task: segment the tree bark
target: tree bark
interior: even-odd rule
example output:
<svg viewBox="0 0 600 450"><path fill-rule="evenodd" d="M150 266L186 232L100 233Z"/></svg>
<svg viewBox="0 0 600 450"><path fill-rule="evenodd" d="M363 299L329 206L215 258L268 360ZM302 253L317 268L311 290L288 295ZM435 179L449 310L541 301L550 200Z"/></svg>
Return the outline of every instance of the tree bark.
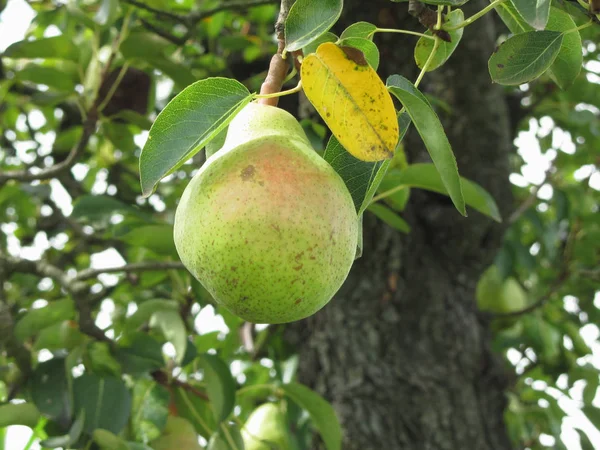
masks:
<svg viewBox="0 0 600 450"><path fill-rule="evenodd" d="M512 448L502 420L509 372L499 356L491 352L488 325L477 312L474 291L479 276L491 262L501 243L504 227L471 210L468 218L461 217L446 197L413 189L407 210L403 214L413 228L409 235L400 235L367 213L364 219L364 255L355 264L345 284L329 305L310 319L290 327L289 337L300 351L300 380L312 386L332 402L341 420L345 432L344 450L421 449L444 450L491 450ZM495 47L494 20L488 15L467 28L458 50L445 66L427 75L421 87L450 105L450 114L438 111L454 149L461 174L481 184L493 195L506 218L511 204L508 159L511 143L509 117L503 90L492 84L487 71L487 61ZM347 0L341 26L363 20L387 27L420 29L418 22L407 14L407 4L380 0L367 2ZM381 76L400 73L414 79L417 72L412 57L416 39L395 34L378 37L382 58ZM405 144L410 162L430 161L413 129ZM465 9L466 17L489 3L485 0L471 0Z"/></svg>

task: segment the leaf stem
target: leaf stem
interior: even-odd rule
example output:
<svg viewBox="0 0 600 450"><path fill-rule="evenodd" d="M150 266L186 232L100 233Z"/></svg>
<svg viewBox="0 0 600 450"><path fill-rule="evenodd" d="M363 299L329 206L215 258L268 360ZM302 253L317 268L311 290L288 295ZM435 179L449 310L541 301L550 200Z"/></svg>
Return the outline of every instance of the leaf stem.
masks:
<svg viewBox="0 0 600 450"><path fill-rule="evenodd" d="M407 185L401 184L393 188L383 192L377 196L373 197L370 203L371 204L375 203L389 196L406 188L407 188Z"/></svg>
<svg viewBox="0 0 600 450"><path fill-rule="evenodd" d="M443 10L443 5L439 5L438 7L437 16L437 23L435 27L435 30L440 30L442 26Z"/></svg>
<svg viewBox="0 0 600 450"><path fill-rule="evenodd" d="M238 448L232 437L230 432L226 425L223 423L221 423L221 428L229 445L231 446L232 450L238 450Z"/></svg>
<svg viewBox="0 0 600 450"><path fill-rule="evenodd" d="M589 27L595 23L592 21L590 21L586 23L570 30L568 30L562 33L565 35L582 30Z"/></svg>
<svg viewBox="0 0 600 450"><path fill-rule="evenodd" d="M422 69L417 79L414 84L415 87L418 87L431 63L439 47L441 39L437 36L436 35L433 49Z"/></svg>
<svg viewBox="0 0 600 450"><path fill-rule="evenodd" d="M444 28L447 31L451 31L466 27L466 26L470 25L478 19L480 18L496 7L505 2L507 0L495 0L487 6L462 22L450 27Z"/></svg>
<svg viewBox="0 0 600 450"><path fill-rule="evenodd" d="M382 33L396 33L412 35L421 37L429 39L434 39L434 36L429 35L422 33L401 29L400 29L378 28L372 32L371 35L372 35L379 32Z"/></svg>
<svg viewBox="0 0 600 450"><path fill-rule="evenodd" d="M253 385L247 386L242 388L237 391L237 395L242 395L253 390L266 389L270 390L271 392L275 392L276 388L277 387L271 384L256 384L258 385Z"/></svg>
<svg viewBox="0 0 600 450"><path fill-rule="evenodd" d="M263 99L276 98L281 97L287 95L293 94L299 92L302 88L302 84L300 80L297 85L294 88L287 90L274 93L266 94L256 94L254 98Z"/></svg>

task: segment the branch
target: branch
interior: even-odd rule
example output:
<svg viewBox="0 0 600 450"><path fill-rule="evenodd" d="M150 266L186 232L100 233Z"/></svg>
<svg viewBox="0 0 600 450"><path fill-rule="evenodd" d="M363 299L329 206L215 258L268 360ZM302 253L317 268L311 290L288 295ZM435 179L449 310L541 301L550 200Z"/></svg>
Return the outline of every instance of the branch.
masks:
<svg viewBox="0 0 600 450"><path fill-rule="evenodd" d="M41 277L48 277L58 282L64 290L70 294L74 301L79 313L79 327L82 332L97 339L106 341L108 339L101 329L96 326L92 316L92 310L98 300L101 300L103 296L91 295L87 284L75 279L70 278L66 273L57 267L43 260L33 261L17 257L7 256L0 255L0 263L6 267L6 271L9 275L14 272L27 273L37 275Z"/></svg>
<svg viewBox="0 0 600 450"><path fill-rule="evenodd" d="M189 20L194 25L203 19L211 16L219 12L232 9L243 9L255 6L277 3L278 0L234 0L225 2L213 8L203 11L194 12L189 15ZM289 9L293 0L282 0L282 10L284 3L288 4L287 10L289 13ZM285 15L287 18L287 11Z"/></svg>
<svg viewBox="0 0 600 450"><path fill-rule="evenodd" d="M15 180L23 182L28 182L38 180L47 180L58 176L72 168L83 153L89 141L95 130L97 121L97 110L91 109L88 114L83 126L83 133L80 140L71 151L65 160L48 168L36 172L27 170L20 170L4 172L0 172L0 186L11 180Z"/></svg>
<svg viewBox="0 0 600 450"><path fill-rule="evenodd" d="M181 46L186 42L189 37L190 33L188 31L183 37L179 37L161 28L154 25L148 21L144 19L140 18L142 25L147 29L153 32L176 45Z"/></svg>
<svg viewBox="0 0 600 450"><path fill-rule="evenodd" d="M553 165L551 165L546 171L543 179L541 183L535 186L531 191L529 196L523 202L510 216L508 220L508 224L511 225L515 223L536 201L539 190L546 184L553 169Z"/></svg>
<svg viewBox="0 0 600 450"><path fill-rule="evenodd" d="M101 274L112 273L118 273L122 272L127 273L145 271L157 271L175 269L185 269L185 266L180 262L143 262L141 263L134 263L121 266L99 269L89 269L81 271L74 277L74 280L81 281L96 277Z"/></svg>
<svg viewBox="0 0 600 450"><path fill-rule="evenodd" d="M261 87L260 94L265 95L277 93L281 91L288 69L288 64L284 59L283 54L285 47L285 23L293 2L293 0L281 0L281 5L279 15L275 27L278 43L278 49L276 54L272 57L267 76ZM278 97L266 98L259 99L259 103L272 106L277 106L278 102Z"/></svg>
<svg viewBox="0 0 600 450"><path fill-rule="evenodd" d="M27 170L8 171L0 174L0 186L11 180L15 180L23 182L28 182L38 180L46 180L54 178L71 169L76 163L84 151L91 137L95 131L102 102L100 95L96 95L94 101L87 112L83 125L83 130L82 135L79 141L73 148L65 160L48 168L36 172ZM101 74L99 86L101 86L106 80L110 71L110 67L116 56L122 38L128 27L129 18L127 16L122 28L113 42L109 58Z"/></svg>
<svg viewBox="0 0 600 450"><path fill-rule="evenodd" d="M122 0L123 2L152 13L160 17L166 18L179 23L188 24L188 16L181 15L164 10L158 9L148 5L144 2L136 0Z"/></svg>
<svg viewBox="0 0 600 450"><path fill-rule="evenodd" d="M492 318L503 318L518 317L530 313L543 306L559 291L562 286L568 279L571 273L569 265L572 255L573 240L580 229L580 223L576 222L570 231L565 243L561 258L562 262L559 274L553 282L545 295L544 295L531 305L521 310L504 313L487 313Z"/></svg>
<svg viewBox="0 0 600 450"><path fill-rule="evenodd" d="M201 391L195 387L189 384L176 379L170 380L170 377L163 371L158 370L151 373L151 375L156 382L168 388L174 385L191 393L198 397L208 401L209 399L207 394Z"/></svg>

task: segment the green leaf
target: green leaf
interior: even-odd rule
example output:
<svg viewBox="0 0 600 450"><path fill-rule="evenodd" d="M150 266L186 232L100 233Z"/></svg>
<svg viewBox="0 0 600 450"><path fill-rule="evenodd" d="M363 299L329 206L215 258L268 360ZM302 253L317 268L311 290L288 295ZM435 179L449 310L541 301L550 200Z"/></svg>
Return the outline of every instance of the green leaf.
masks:
<svg viewBox="0 0 600 450"><path fill-rule="evenodd" d="M182 388L174 388L173 393L173 399L179 415L189 421L194 427L197 433L204 437L205 439L209 439L213 432L217 427L213 412L210 403L202 398L189 392Z"/></svg>
<svg viewBox="0 0 600 450"><path fill-rule="evenodd" d="M343 0L297 0L292 6L289 12L285 25L286 51L290 52L301 49L327 31L336 23L340 16L343 8Z"/></svg>
<svg viewBox="0 0 600 450"><path fill-rule="evenodd" d="M95 22L102 27L106 27L111 25L118 17L119 13L119 0L102 0L100 7L94 17Z"/></svg>
<svg viewBox="0 0 600 450"><path fill-rule="evenodd" d="M14 328L14 335L18 340L23 341L38 333L43 329L47 327L62 321L73 318L75 313L74 303L70 298L51 302L46 306L41 308L28 310L23 317L19 319Z"/></svg>
<svg viewBox="0 0 600 450"><path fill-rule="evenodd" d="M239 426L236 424L232 424L222 423L217 431L210 439L206 450L245 450L244 441Z"/></svg>
<svg viewBox="0 0 600 450"><path fill-rule="evenodd" d="M555 31L531 31L516 35L506 40L492 56L489 61L488 66L491 77L494 82L506 85L517 85L529 82L538 77L550 67L555 60L560 50L563 39L563 34Z"/></svg>
<svg viewBox="0 0 600 450"><path fill-rule="evenodd" d="M580 445L582 450L597 450L596 446L590 441L590 439L584 430L577 428L573 428L578 432L580 440Z"/></svg>
<svg viewBox="0 0 600 450"><path fill-rule="evenodd" d="M313 423L319 432L325 445L327 450L340 450L342 443L342 433L340 423L332 406L318 394L307 387L297 383L291 383L280 386L286 395L302 408L307 411Z"/></svg>
<svg viewBox="0 0 600 450"><path fill-rule="evenodd" d="M590 405L594 400L600 383L600 379L598 377L596 373L595 375L590 377L586 378L586 385L583 391L582 397L585 404ZM600 421L599 424L600 426Z"/></svg>
<svg viewBox="0 0 600 450"><path fill-rule="evenodd" d="M437 170L433 164L419 163L421 164L412 164L401 170L396 169L389 171L386 177L386 182L388 186L398 187L403 186L412 187L429 190L441 194L448 195L447 191ZM480 185L461 177L461 183L465 202L467 205L501 223L501 217L496 203L492 196L484 189Z"/></svg>
<svg viewBox="0 0 600 450"><path fill-rule="evenodd" d="M529 25L538 30L542 30L545 28L549 18L551 0L511 0L516 9Z"/></svg>
<svg viewBox="0 0 600 450"><path fill-rule="evenodd" d="M197 82L186 88L171 101L158 116L150 131L149 136L140 156L140 176L143 196L148 197L162 178L176 169L195 154L211 140L219 134L242 108L252 100L250 93L243 85L235 80L223 78L209 78Z"/></svg>
<svg viewBox="0 0 600 450"><path fill-rule="evenodd" d="M92 434L98 427L117 434L124 428L128 421L131 410L131 394L121 379L114 377L100 377L94 374L85 373L73 381L73 392L74 410L78 413L83 410L86 418L84 428L87 433Z"/></svg>
<svg viewBox="0 0 600 450"><path fill-rule="evenodd" d="M187 343L187 331L183 320L179 312L180 311L166 310L159 310L153 314L150 320L150 327L160 329L165 339L173 344L176 354L175 361L179 364L181 363L185 354Z"/></svg>
<svg viewBox="0 0 600 450"><path fill-rule="evenodd" d="M139 332L134 334L129 340L129 342L115 351L115 357L120 364L123 373L140 374L157 370L164 366L164 360L162 352L162 345L156 340L147 334Z"/></svg>
<svg viewBox="0 0 600 450"><path fill-rule="evenodd" d="M70 427L68 434L60 436L51 437L40 442L42 447L53 448L63 447L68 448L72 446L78 442L83 432L86 412L82 409L77 415L76 419Z"/></svg>
<svg viewBox="0 0 600 450"><path fill-rule="evenodd" d="M205 148L205 155L207 159L222 148L225 142L227 134L228 128L229 127L225 127L218 135L209 142L207 144Z"/></svg>
<svg viewBox="0 0 600 450"><path fill-rule="evenodd" d="M5 51L3 56L14 58L27 58L64 59L78 62L80 53L79 48L69 36L62 35L30 41L26 40L17 42L9 46Z"/></svg>
<svg viewBox="0 0 600 450"><path fill-rule="evenodd" d="M375 175L383 163L382 161L374 162L366 162L352 156L339 142L336 137L332 135L324 152L323 157L336 171L344 181L353 199L357 212L363 203L367 191Z"/></svg>
<svg viewBox="0 0 600 450"><path fill-rule="evenodd" d="M122 119L127 122L134 125L143 130L149 130L153 122L145 116L136 112L131 110L125 109L109 117L112 120L118 119Z"/></svg>
<svg viewBox="0 0 600 450"><path fill-rule="evenodd" d="M390 163L381 161L375 162L368 162L360 160L349 153L345 149L334 136L331 136L324 153L323 157L343 179L353 199L358 215L361 215L373 196ZM399 143L403 138L411 121L406 112L398 117L400 133Z"/></svg>
<svg viewBox="0 0 600 450"><path fill-rule="evenodd" d="M40 417L40 413L33 403L22 403L18 404L8 403L6 404L0 405L0 428L3 428L14 425L21 425L33 428L35 427Z"/></svg>
<svg viewBox="0 0 600 450"><path fill-rule="evenodd" d="M455 157L440 121L437 115L423 94L415 88L410 81L400 75L393 75L386 80L388 88L400 101L404 105L425 145L439 173L444 186L456 208L462 215L466 216L465 203Z"/></svg>
<svg viewBox="0 0 600 450"><path fill-rule="evenodd" d="M342 32L340 39L355 38L359 38L372 39L374 33L377 28L375 25L368 22L361 21L351 25Z"/></svg>
<svg viewBox="0 0 600 450"><path fill-rule="evenodd" d="M598 429L600 429L600 408L590 405L584 405L582 409L582 411L594 426Z"/></svg>
<svg viewBox="0 0 600 450"><path fill-rule="evenodd" d="M86 367L91 370L96 374L102 376L106 375L109 376L121 376L121 366L111 353L111 347L108 342L92 341L87 345L86 362Z"/></svg>
<svg viewBox="0 0 600 450"><path fill-rule="evenodd" d="M444 64L448 60L459 44L462 38L464 28L449 31L451 42L441 41L435 54L427 70L428 72L435 70ZM422 69L429 58L434 47L435 40L430 38L420 37L416 45L414 52L414 57L418 67ZM456 9L446 16L447 20L444 25L454 26L460 23L465 19L462 10ZM429 36L433 36L431 30L428 30L424 33Z"/></svg>
<svg viewBox="0 0 600 450"><path fill-rule="evenodd" d="M123 236L119 237L119 239L133 246L146 248L159 255L175 256L177 254L173 238L173 226L168 224L162 224L158 225L149 225L138 227Z"/></svg>
<svg viewBox="0 0 600 450"><path fill-rule="evenodd" d="M441 5L456 6L460 6L464 4L470 0L421 0L422 3L433 5ZM401 3L407 2L410 0L391 0L392 2Z"/></svg>
<svg viewBox="0 0 600 450"><path fill-rule="evenodd" d="M376 45L370 40L365 38L355 37L349 37L341 40L337 45L343 46L347 46L355 48L361 51L369 65L375 70L378 68L380 59L379 51Z"/></svg>
<svg viewBox="0 0 600 450"><path fill-rule="evenodd" d="M548 71L550 75L561 89L568 89L574 82L577 78L583 65L583 54L582 41L579 32L572 32L564 34L560 50L554 62ZM549 20L546 29L551 31L564 32L575 29L576 25L570 15L558 8L552 6Z"/></svg>
<svg viewBox="0 0 600 450"><path fill-rule="evenodd" d="M178 312L179 306L178 302L172 300L156 299L151 299L138 304L138 308L133 315L126 319L126 329L135 330L145 323L149 321L152 316L155 312L169 310Z"/></svg>
<svg viewBox="0 0 600 450"><path fill-rule="evenodd" d="M389 208L381 204L376 203L371 205L366 209L371 212L384 222L393 228L404 233L410 233L410 227L408 223L403 219L395 212Z"/></svg>
<svg viewBox="0 0 600 450"><path fill-rule="evenodd" d="M235 394L236 386L228 367L221 359L216 356L208 354L200 355L200 362L204 372L204 377L206 381L208 394L215 418L217 422L221 422L225 420L233 410L235 403Z"/></svg>
<svg viewBox="0 0 600 450"><path fill-rule="evenodd" d="M30 381L30 391L31 399L37 407L40 413L60 421L66 421L70 419L71 415L71 406L67 376L65 368L65 360L60 358L54 358L48 361L40 363L34 371Z"/></svg>
<svg viewBox="0 0 600 450"><path fill-rule="evenodd" d="M168 390L155 382L147 379L138 379L133 389L133 396L131 426L135 440L146 443L156 438L160 435L166 424L169 411L170 394Z"/></svg>
<svg viewBox="0 0 600 450"><path fill-rule="evenodd" d="M518 34L534 30L534 28L529 25L517 10L511 1L505 1L495 8L496 11L510 31L514 34Z"/></svg>
<svg viewBox="0 0 600 450"><path fill-rule="evenodd" d="M36 64L29 64L15 73L17 79L21 81L28 81L33 83L46 85L50 88L62 91L72 92L74 90L78 80L70 75L69 73L65 73L64 67L59 68L55 67L44 66Z"/></svg>
<svg viewBox="0 0 600 450"><path fill-rule="evenodd" d="M326 32L321 35L313 41L305 46L302 50L304 55L308 55L308 54L316 52L319 45L326 42L338 42L338 37L334 34L330 32Z"/></svg>
<svg viewBox="0 0 600 450"><path fill-rule="evenodd" d="M100 429L96 429L92 435L93 440L98 446L100 450L129 450L129 447L126 442L119 437L112 433L106 430Z"/></svg>
<svg viewBox="0 0 600 450"><path fill-rule="evenodd" d="M93 221L101 219L110 218L114 213L123 212L136 212L136 210L130 206L112 197L104 195L83 195L74 202L73 209L71 217L78 219L88 219Z"/></svg>

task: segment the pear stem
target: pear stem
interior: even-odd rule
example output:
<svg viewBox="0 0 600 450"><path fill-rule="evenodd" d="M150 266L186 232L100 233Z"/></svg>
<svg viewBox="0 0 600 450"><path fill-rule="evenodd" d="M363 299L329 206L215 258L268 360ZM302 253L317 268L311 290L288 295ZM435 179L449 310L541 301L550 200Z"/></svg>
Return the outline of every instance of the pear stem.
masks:
<svg viewBox="0 0 600 450"><path fill-rule="evenodd" d="M277 107L279 96L272 95L280 92L289 69L288 61L286 61L287 54L285 52L285 23L293 2L292 0L281 0L281 5L279 15L275 27L278 43L278 49L276 54L272 57L267 75L261 87L259 99L259 103Z"/></svg>

